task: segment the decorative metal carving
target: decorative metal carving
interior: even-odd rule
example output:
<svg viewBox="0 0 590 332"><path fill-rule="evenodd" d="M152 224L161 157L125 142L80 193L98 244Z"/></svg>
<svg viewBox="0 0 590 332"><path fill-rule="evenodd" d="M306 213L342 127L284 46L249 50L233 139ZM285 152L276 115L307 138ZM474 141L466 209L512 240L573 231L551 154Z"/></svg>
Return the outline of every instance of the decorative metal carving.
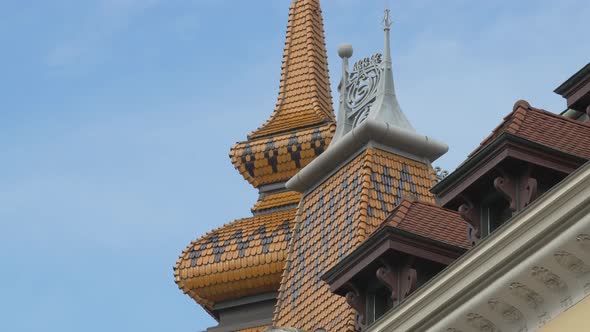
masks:
<svg viewBox="0 0 590 332"><path fill-rule="evenodd" d="M468 314L467 315L467 322L473 327L477 329L482 332L500 332L501 330L496 327L493 323L493 322L481 315L476 313L470 313Z"/></svg>
<svg viewBox="0 0 590 332"><path fill-rule="evenodd" d="M580 234L576 239L580 247L584 250L590 252L590 235L588 234Z"/></svg>
<svg viewBox="0 0 590 332"><path fill-rule="evenodd" d="M503 320L511 324L519 324L519 328L518 331L521 332L527 331L526 321L522 312L515 307L511 305L496 299L492 299L488 301L489 307L495 312L501 316Z"/></svg>
<svg viewBox="0 0 590 332"><path fill-rule="evenodd" d="M545 268L536 266L532 268L531 275L538 281L542 283L549 289L558 292L563 292L567 290L568 286L559 276Z"/></svg>
<svg viewBox="0 0 590 332"><path fill-rule="evenodd" d="M348 118L353 120L353 128L357 126L367 118L371 107L376 100L378 88L383 75L382 62L382 55L378 53L372 56L360 60L355 63L352 70L349 75L346 88L347 94L346 101L349 111Z"/></svg>
<svg viewBox="0 0 590 332"><path fill-rule="evenodd" d="M361 330L366 324L366 316L365 312L366 308L366 301L365 297L354 284L348 283L344 286L349 290L345 296L347 303L358 313L358 318L356 322L356 326L357 330Z"/></svg>
<svg viewBox="0 0 590 332"><path fill-rule="evenodd" d="M577 277L582 277L588 275L590 272L590 266L586 265L583 261L574 255L566 251L557 251L554 256L558 264Z"/></svg>
<svg viewBox="0 0 590 332"><path fill-rule="evenodd" d="M522 299L527 303L530 308L536 311L541 311L544 303L543 297L533 290L529 288L522 283L514 282L509 287L511 294L518 298Z"/></svg>

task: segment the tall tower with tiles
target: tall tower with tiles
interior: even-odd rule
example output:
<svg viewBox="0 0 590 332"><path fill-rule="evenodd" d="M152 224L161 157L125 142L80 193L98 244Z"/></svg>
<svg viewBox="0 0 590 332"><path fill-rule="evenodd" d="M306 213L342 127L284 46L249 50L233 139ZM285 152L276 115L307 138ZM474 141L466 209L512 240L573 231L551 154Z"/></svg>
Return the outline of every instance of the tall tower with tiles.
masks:
<svg viewBox="0 0 590 332"><path fill-rule="evenodd" d="M252 210L252 216L236 220L210 232L192 242L182 253L174 268L175 280L181 290L191 297L218 321L219 325L207 330L216 332L231 331L259 331L271 324L276 298L284 268L298 204L302 194L286 188L285 183L327 149L334 135L336 127L331 94L322 17L319 0L293 0L290 7L278 98L275 110L264 124L249 135L246 140L232 147L230 153L232 163L248 182L259 190L259 198Z"/></svg>
<svg viewBox="0 0 590 332"><path fill-rule="evenodd" d="M390 46L391 21L387 10L384 20L385 44L384 52L358 61L349 69L348 60L353 54L351 45L340 46L339 54L343 60L339 102L338 123L334 140L326 151L294 176L286 187L303 195L296 213L293 235L282 280L273 322L275 326L290 327L308 331L324 330L329 331L356 331L360 325L349 301L330 292L328 285L321 279L322 275L355 249L371 234L404 199L432 204L435 197L428 191L436 182L436 175L430 163L447 151L447 146L416 132L401 110L395 93Z"/></svg>

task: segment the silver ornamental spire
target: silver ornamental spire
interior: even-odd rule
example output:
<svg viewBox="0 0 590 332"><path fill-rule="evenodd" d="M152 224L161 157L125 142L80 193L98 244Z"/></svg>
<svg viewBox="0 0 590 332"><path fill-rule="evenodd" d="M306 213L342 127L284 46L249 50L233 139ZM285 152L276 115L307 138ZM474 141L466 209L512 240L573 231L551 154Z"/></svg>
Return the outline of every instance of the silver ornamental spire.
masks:
<svg viewBox="0 0 590 332"><path fill-rule="evenodd" d="M339 55L343 59L342 72L342 78L339 88L340 94L337 130L335 134L334 141L338 140L367 119L371 119L380 122L385 122L390 125L414 132L416 131L402 112L396 97L393 77L390 40L390 33L392 22L389 9L386 9L383 22L385 42L383 55L379 54L357 61L349 73L348 61L352 54L352 46L348 44L342 45L339 49Z"/></svg>

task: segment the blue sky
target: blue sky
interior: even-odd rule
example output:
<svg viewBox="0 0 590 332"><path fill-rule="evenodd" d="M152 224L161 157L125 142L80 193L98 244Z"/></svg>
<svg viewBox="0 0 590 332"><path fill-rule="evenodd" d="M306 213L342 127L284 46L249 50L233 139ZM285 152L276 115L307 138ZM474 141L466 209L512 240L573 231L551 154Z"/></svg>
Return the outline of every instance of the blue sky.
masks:
<svg viewBox="0 0 590 332"><path fill-rule="evenodd" d="M208 230L239 217L247 217L257 194L233 168L228 157L229 147L265 121L274 108L276 97L289 0L244 1L232 0L69 0L36 1L0 0L0 218L0 313L0 331L200 331L215 323L173 283L172 268L183 247ZM402 108L417 130L446 142L452 150L436 164L452 171L510 110L517 99L526 99L535 106L559 113L566 103L551 91L589 61L590 43L586 42L590 3L586 0L471 1L397 0L391 5L395 21L392 38L396 87ZM380 19L386 0L323 0L332 84L338 82L340 61L336 54L338 44L349 41L356 47L353 60L382 50Z"/></svg>

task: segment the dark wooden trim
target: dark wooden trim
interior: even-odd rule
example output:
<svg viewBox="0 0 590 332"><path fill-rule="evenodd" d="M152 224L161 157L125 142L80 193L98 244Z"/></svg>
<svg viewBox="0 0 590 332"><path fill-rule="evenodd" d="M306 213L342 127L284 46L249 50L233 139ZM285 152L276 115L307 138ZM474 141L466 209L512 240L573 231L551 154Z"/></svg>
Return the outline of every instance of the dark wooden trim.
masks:
<svg viewBox="0 0 590 332"><path fill-rule="evenodd" d="M432 192L436 194L439 205L444 206L457 197L479 179L493 169L504 160L510 157L558 171L568 175L583 164L586 160L582 158L549 148L543 145L529 141L525 139L508 134L503 133L485 148L468 160L450 175L431 189Z"/></svg>
<svg viewBox="0 0 590 332"><path fill-rule="evenodd" d="M447 266L462 255L467 249L457 247L392 227L388 226L380 229L367 240L335 266L322 275L321 279L328 283L331 291L334 293L341 293L341 289L351 280L368 266L374 262L389 251L396 251L442 264Z"/></svg>

